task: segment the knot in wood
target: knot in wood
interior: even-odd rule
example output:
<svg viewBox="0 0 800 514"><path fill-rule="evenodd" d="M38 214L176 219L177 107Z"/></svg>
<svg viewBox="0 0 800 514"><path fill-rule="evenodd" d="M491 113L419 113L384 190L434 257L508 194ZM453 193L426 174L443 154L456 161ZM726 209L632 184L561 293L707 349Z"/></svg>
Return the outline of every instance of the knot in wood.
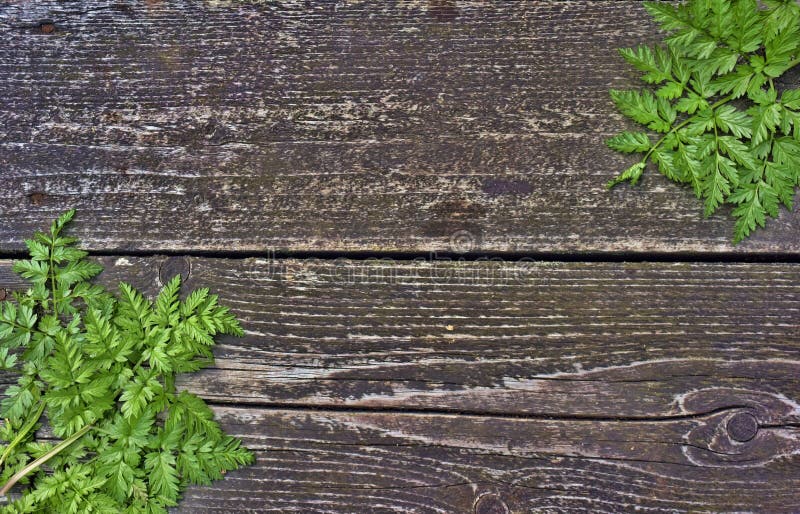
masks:
<svg viewBox="0 0 800 514"><path fill-rule="evenodd" d="M209 137L213 136L216 131L218 127L218 124L215 119L210 119L203 127L203 131L205 135Z"/></svg>
<svg viewBox="0 0 800 514"><path fill-rule="evenodd" d="M496 494L492 493L488 493L480 496L476 501L474 505L474 510L475 514L509 514L510 511L506 503Z"/></svg>
<svg viewBox="0 0 800 514"><path fill-rule="evenodd" d="M184 284L187 281L191 272L191 262L188 257L179 256L177 257L170 257L161 264L159 271L159 280L162 286L166 284L177 275L181 275L181 279Z"/></svg>
<svg viewBox="0 0 800 514"><path fill-rule="evenodd" d="M732 416L728 421L726 427L731 439L738 442L747 442L754 438L758 431L758 422L752 414L745 412L740 412Z"/></svg>

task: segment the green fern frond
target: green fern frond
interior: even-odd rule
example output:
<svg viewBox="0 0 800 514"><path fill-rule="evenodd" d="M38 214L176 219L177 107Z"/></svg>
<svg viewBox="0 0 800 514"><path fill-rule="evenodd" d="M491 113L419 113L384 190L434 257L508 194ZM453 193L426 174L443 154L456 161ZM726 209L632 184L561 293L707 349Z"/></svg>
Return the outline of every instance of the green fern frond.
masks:
<svg viewBox="0 0 800 514"><path fill-rule="evenodd" d="M666 33L665 46L643 46L620 50L622 57L641 73L647 87L641 90L611 91L613 101L624 115L654 132L659 137L654 140L645 132L625 131L607 141L609 147L619 152L643 154L642 158L608 183L609 188L626 181L634 184L640 180L648 163L654 163L662 174L675 182L691 184L697 196L703 199L705 215L711 215L723 205L732 205L735 219L734 242L741 242L758 227L765 227L767 218L779 216L781 204L790 210L797 185L800 160L800 91L791 89L779 94L774 80L800 63L800 4L786 0L766 0L762 9L755 0L690 0L676 5L663 2L645 2L645 8Z"/></svg>
<svg viewBox="0 0 800 514"><path fill-rule="evenodd" d="M33 285L28 291L0 304L0 369L13 368L21 374L16 385L8 387L0 404L0 414L6 421L0 427L0 440L8 443L0 447L0 480L7 482L0 495L15 483L23 485L22 496L0 510L7 513L28 512L162 512L178 503L182 490L189 484L208 484L228 471L252 463L253 455L236 439L224 434L206 403L194 394L175 391L176 373L198 370L213 359L211 351L216 334L242 334L238 321L207 288L198 289L180 301L180 276L169 281L153 303L128 284L120 284L118 297L88 281L101 271L63 230L76 214L70 210L53 222L48 233L37 233L27 244L31 259L15 263L14 270ZM57 444L36 442L35 431L45 415L53 434L65 440ZM49 472L41 470L46 460Z"/></svg>

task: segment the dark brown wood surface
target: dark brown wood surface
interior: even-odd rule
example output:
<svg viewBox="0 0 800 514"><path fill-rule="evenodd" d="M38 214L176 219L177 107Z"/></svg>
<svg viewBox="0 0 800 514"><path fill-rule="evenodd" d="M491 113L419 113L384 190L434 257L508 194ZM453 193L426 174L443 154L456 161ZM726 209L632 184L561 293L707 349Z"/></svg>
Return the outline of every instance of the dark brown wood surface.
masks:
<svg viewBox="0 0 800 514"><path fill-rule="evenodd" d="M211 286L243 321L246 337L221 339L215 366L180 382L210 401L224 425L258 454L256 465L230 474L210 488L191 488L177 512L463 513L800 512L800 214L786 212L743 245L730 245L733 224L726 211L707 220L692 193L652 173L638 186L605 191L602 184L630 162L603 147L603 139L627 126L608 99L608 89L638 84L614 49L659 38L638 0L232 1L0 0L0 259L20 256L23 239L68 207L79 209L72 231L107 269L99 280L109 286L123 279L152 295L172 274L184 274L190 287ZM25 285L0 261L0 299Z"/></svg>
<svg viewBox="0 0 800 514"><path fill-rule="evenodd" d="M638 508L653 512L793 512L800 510L800 473L795 454L800 452L800 364L795 346L800 325L800 267L790 264L465 262L422 262L104 257L102 282L111 285L123 279L151 294L172 274L183 273L189 288L202 284L222 293L246 327L246 337L221 340L215 367L181 382L213 403L228 428L258 452L258 463L210 489L192 489L182 507L185 512L293 511L306 512L470 512L498 512L488 506L505 504L509 512L627 512ZM0 263L0 288L10 291L23 286L5 263Z"/></svg>
<svg viewBox="0 0 800 514"><path fill-rule="evenodd" d="M20 249L22 235L69 206L86 214L76 223L76 232L90 247L107 251L150 250L260 251L269 248L292 250L424 251L468 248L477 251L552 252L800 252L800 215L785 213L745 245L731 246L733 222L727 212L706 220L690 190L670 184L655 173L638 187L604 191L603 184L631 161L606 149L602 140L626 126L608 98L608 89L637 86L636 78L614 49L659 38L638 1L274 1L146 1L5 1L0 4L0 162L4 180L0 184L0 244Z"/></svg>

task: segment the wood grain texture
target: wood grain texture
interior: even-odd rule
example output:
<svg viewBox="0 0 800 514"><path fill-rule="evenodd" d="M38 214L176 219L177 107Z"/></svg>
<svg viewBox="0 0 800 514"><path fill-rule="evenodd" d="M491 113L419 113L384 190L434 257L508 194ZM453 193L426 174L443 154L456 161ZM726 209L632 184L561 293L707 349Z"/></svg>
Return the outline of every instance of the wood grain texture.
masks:
<svg viewBox="0 0 800 514"><path fill-rule="evenodd" d="M800 266L789 264L473 262L230 259L104 256L101 282L110 285L125 279L151 295L174 274L183 274L189 288L203 284L220 293L244 323L246 337L223 339L216 350L218 365L180 383L211 401L227 430L243 438L258 454L257 465L232 473L212 488L191 488L179 512L610 512L795 512L799 509L800 455L800 349L799 344ZM23 287L4 260L0 264L0 295Z"/></svg>
<svg viewBox="0 0 800 514"><path fill-rule="evenodd" d="M213 489L190 489L178 512L341 512L494 513L635 512L798 512L800 500L796 492L800 479L796 454L800 445L796 408L786 406L791 413L780 422L759 428L753 439L740 443L731 437L730 420L750 415L750 407L737 407L706 415L652 421L533 419L422 414L277 410L249 408L216 408L225 429L242 437L247 445L257 451L257 463L251 468L231 473Z"/></svg>
<svg viewBox="0 0 800 514"><path fill-rule="evenodd" d="M216 350L217 367L184 381L184 385L215 401L242 404L418 409L481 413L641 418L698 414L748 401L747 391L799 399L800 266L787 264L468 262L360 261L104 257L102 281L110 286L124 279L154 297L159 285L178 273L188 276L186 288L206 286L218 292L244 323L245 338L223 338ZM0 289L12 290L21 286L5 260L0 266Z"/></svg>
<svg viewBox="0 0 800 514"><path fill-rule="evenodd" d="M744 439L735 427L740 420L747 424L762 415L740 405L710 414L655 420L602 420L540 419L466 415L255 408L215 406L214 411L226 431L243 439L258 457L254 466L232 472L212 488L191 487L176 512L406 512L425 513L596 512L754 512L796 512L798 501L791 489L797 485L798 473L792 463L800 442L795 422L757 426ZM38 435L47 440L53 436L44 430ZM796 419L796 412L781 419Z"/></svg>
<svg viewBox="0 0 800 514"><path fill-rule="evenodd" d="M141 2L87 1L0 2L0 187L0 243L3 249L21 249L21 236L69 206L82 210L75 231L90 248L110 251L174 250L260 251L264 249L390 251L454 250L536 252L624 251L800 253L800 215L785 213L743 246L730 246L733 223L725 213L706 220L691 192L652 175L638 187L605 192L602 184L629 163L603 146L602 139L626 126L608 99L607 89L636 86L635 78L614 49L659 38L638 1L381 1L297 1L264 2L200 1Z"/></svg>
<svg viewBox="0 0 800 514"><path fill-rule="evenodd" d="M659 38L638 1L221 1L0 1L0 254L21 250L23 238L69 206L80 209L73 231L89 249L105 251L103 284L126 280L151 295L170 277L181 272L191 287L211 286L244 322L246 337L221 339L214 367L179 382L211 402L227 431L243 438L259 457L256 465L230 474L211 488L192 488L178 512L375 512L456 513L591 512L800 512L800 264L712 263L337 260L188 257L183 252L354 251L471 252L679 252L800 255L800 213L785 213L741 247L729 246L733 223L723 215L704 220L693 194L651 174L639 187L604 191L602 185L628 162L604 148L602 140L626 125L608 100L607 89L637 84L614 49ZM0 300L23 285L0 260ZM133 258L132 253L161 251L177 255Z"/></svg>

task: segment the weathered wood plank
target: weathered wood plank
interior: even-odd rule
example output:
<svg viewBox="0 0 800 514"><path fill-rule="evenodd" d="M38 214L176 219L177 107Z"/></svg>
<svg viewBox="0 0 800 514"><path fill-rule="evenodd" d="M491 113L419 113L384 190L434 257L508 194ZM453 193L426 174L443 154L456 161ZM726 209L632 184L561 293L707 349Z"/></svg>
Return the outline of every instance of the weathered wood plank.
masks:
<svg viewBox="0 0 800 514"><path fill-rule="evenodd" d="M346 261L104 257L104 283L126 280L154 296L161 278L188 272L188 287L204 285L216 290L243 320L247 337L224 339L217 349L217 367L182 382L213 401L243 404L387 408L510 414L644 418L697 414L752 402L750 394L800 398L800 316L800 266L790 264L437 262ZM21 287L5 260L0 266L0 288Z"/></svg>
<svg viewBox="0 0 800 514"><path fill-rule="evenodd" d="M242 438L258 457L255 465L229 474L210 488L190 488L177 512L479 512L626 512L638 509L657 512L706 512L735 511L794 512L799 502L792 490L798 483L797 467L792 465L800 442L795 422L797 409L787 401L780 416L771 416L749 406L736 406L706 414L654 420L525 418L420 413L266 409L250 407L213 407L226 432ZM38 435L46 439L52 436L45 429Z"/></svg>
<svg viewBox="0 0 800 514"><path fill-rule="evenodd" d="M654 512L796 512L800 507L799 433L800 266L788 264L472 262L423 262L104 257L103 283L125 280L151 294L172 274L185 274L189 286L203 284L220 293L243 320L247 336L223 340L217 349L217 366L181 383L211 401L227 430L242 437L258 454L257 465L231 474L211 489L191 489L178 512L626 512L638 509ZM5 260L0 263L0 295L22 286Z"/></svg>
<svg viewBox="0 0 800 514"><path fill-rule="evenodd" d="M732 223L724 214L705 221L691 192L650 176L636 189L603 190L604 181L625 167L627 160L603 148L603 138L624 126L607 97L608 87L632 87L636 80L613 49L658 37L638 1L561 1L485 2L397 1L376 3L343 1L219 2L2 2L0 11L0 139L0 245L5 249L21 249L21 237L68 206L82 209L75 230L90 248L108 250L197 250L254 251L269 248L296 250L474 250L566 252L591 251L671 251L800 252L800 214L785 214L745 245L730 247Z"/></svg>
<svg viewBox="0 0 800 514"><path fill-rule="evenodd" d="M227 430L244 438L246 444L258 451L255 467L231 473L213 489L190 489L178 512L412 512L419 513L600 512L797 512L800 508L800 470L795 462L799 444L797 426L777 424L758 428L754 433L734 429L738 421L752 419L750 408L736 406L713 414L651 421L531 419L421 414L273 410L249 408L216 408Z"/></svg>

